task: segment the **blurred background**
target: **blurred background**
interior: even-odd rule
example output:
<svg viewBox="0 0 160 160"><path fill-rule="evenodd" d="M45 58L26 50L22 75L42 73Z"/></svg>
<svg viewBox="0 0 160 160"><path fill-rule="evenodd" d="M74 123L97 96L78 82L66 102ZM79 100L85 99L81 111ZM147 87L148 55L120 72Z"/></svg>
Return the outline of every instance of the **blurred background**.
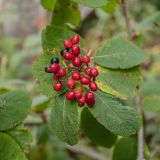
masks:
<svg viewBox="0 0 160 160"><path fill-rule="evenodd" d="M2 93L8 90L19 89L24 89L29 92L33 100L31 112L25 122L25 126L31 129L33 139L31 147L26 147L26 152L29 160L111 160L113 148L109 149L97 146L97 145L83 135L81 135L81 141L75 147L71 147L61 142L51 134L47 124L46 123L50 108L48 107L49 99L41 94L35 89L35 85L32 78L32 65L37 56L42 53L41 40L41 31L51 20L51 13L42 8L39 0L0 0L0 92ZM160 0L129 0L130 13L133 18L133 23L135 30L135 37L134 42L141 47L151 56L151 60L142 66L142 70L145 80L144 89L144 94L149 91L157 95L158 99L160 96L160 11ZM79 7L81 14L81 24L78 28L70 25L68 26L81 35L86 40L86 49L90 48L94 51L103 41L112 37L122 35L127 36L127 31L124 17L121 6L117 6L116 10L114 14L109 14L101 9L93 9L79 5ZM155 113L149 112L145 114L145 136L147 153L150 154L153 160L160 160L160 119L159 110ZM160 104L155 100L154 102L160 109Z"/></svg>

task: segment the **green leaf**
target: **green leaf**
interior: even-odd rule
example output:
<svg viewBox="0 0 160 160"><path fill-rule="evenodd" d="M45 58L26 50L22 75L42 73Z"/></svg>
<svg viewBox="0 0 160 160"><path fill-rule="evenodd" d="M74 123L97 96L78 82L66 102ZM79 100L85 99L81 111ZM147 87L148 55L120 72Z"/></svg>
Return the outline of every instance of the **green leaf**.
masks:
<svg viewBox="0 0 160 160"><path fill-rule="evenodd" d="M53 78L53 74L47 73L45 72L44 68L49 66L50 64L50 62L51 58L55 56L59 58L60 59L61 59L60 52L55 50L54 52L50 52L48 51L42 54L33 65L33 77L36 83L37 87L37 89L45 95L49 97L51 97L61 94L65 91L66 91L66 88L64 84L62 90L63 91L58 92L58 93L53 90L54 79ZM63 66L65 65L60 61L60 65Z"/></svg>
<svg viewBox="0 0 160 160"><path fill-rule="evenodd" d="M111 159L116 160L136 160L137 158L137 138L135 137L130 137L126 138L123 138L119 140L114 149L113 156L113 158Z"/></svg>
<svg viewBox="0 0 160 160"><path fill-rule="evenodd" d="M91 139L92 142L100 146L102 146L108 148L112 147L113 144L115 144L117 137L117 136L113 134L109 131L103 126L98 122L97 121L89 111L86 107L82 112L81 115L81 126L83 131L87 137Z"/></svg>
<svg viewBox="0 0 160 160"><path fill-rule="evenodd" d="M120 0L108 0L108 1L107 5L102 7L102 9L106 12L111 14L114 13L114 12L118 6L118 5L120 2Z"/></svg>
<svg viewBox="0 0 160 160"><path fill-rule="evenodd" d="M14 127L18 124L22 122L27 116L29 112L31 105L31 101L27 93L22 91L13 91L0 95L0 130L4 130L9 129Z"/></svg>
<svg viewBox="0 0 160 160"><path fill-rule="evenodd" d="M41 0L41 4L45 9L49 10L53 10L57 1L58 0Z"/></svg>
<svg viewBox="0 0 160 160"><path fill-rule="evenodd" d="M24 153L22 151L19 145L8 135L4 133L1 133L0 131L0 159L3 160L27 160Z"/></svg>
<svg viewBox="0 0 160 160"><path fill-rule="evenodd" d="M57 26L63 27L66 28L66 24L69 23L75 26L79 26L80 22L80 11L78 9L78 5L74 2L69 1L71 0L59 0L56 5L54 11L53 10L52 23L50 24Z"/></svg>
<svg viewBox="0 0 160 160"><path fill-rule="evenodd" d="M52 110L50 118L50 127L53 132L58 138L67 143L71 145L78 143L79 137L79 128L78 111L78 107L76 102L74 100L73 102L67 101L65 97L63 96L59 96L61 97L56 97L54 102L50 105L52 105Z"/></svg>
<svg viewBox="0 0 160 160"><path fill-rule="evenodd" d="M6 131L5 133L11 136L20 146L25 152L28 152L29 151L29 147L32 141L32 137L31 132L22 126L20 126L18 127L13 130L14 129Z"/></svg>
<svg viewBox="0 0 160 160"><path fill-rule="evenodd" d="M114 70L103 68L98 66L99 74L99 75L96 79L99 89L105 92L113 95L122 99L125 99L130 98L136 96L138 92L139 86L141 86L143 81L139 68L134 68L126 70Z"/></svg>
<svg viewBox="0 0 160 160"><path fill-rule="evenodd" d="M95 99L96 103L95 107L91 108L90 109L91 112L96 119L101 124L107 129L113 133L122 136L127 136L135 134L138 130L140 126L141 122L140 116L137 113L133 108L126 106L122 106L122 104L116 99L112 96L104 93L100 91L97 91L95 94Z"/></svg>
<svg viewBox="0 0 160 160"><path fill-rule="evenodd" d="M107 4L108 0L72 0L78 3L80 3L87 6L95 8L103 6Z"/></svg>
<svg viewBox="0 0 160 160"><path fill-rule="evenodd" d="M111 39L106 42L97 50L96 55L94 58L95 63L103 67L114 69L126 69L131 68L135 66L139 65L148 59L148 57L143 50L142 50L133 44L121 38L114 38L112 39Z"/></svg>
<svg viewBox="0 0 160 160"><path fill-rule="evenodd" d="M64 48L63 43L63 42L65 39L69 39L76 33L69 31L67 31L61 28L54 26L50 25L52 26L47 26L46 29L45 28L42 32L42 45L44 50L46 50L52 48L57 48L62 49ZM83 40L81 37L80 42L80 46L82 49L83 45Z"/></svg>

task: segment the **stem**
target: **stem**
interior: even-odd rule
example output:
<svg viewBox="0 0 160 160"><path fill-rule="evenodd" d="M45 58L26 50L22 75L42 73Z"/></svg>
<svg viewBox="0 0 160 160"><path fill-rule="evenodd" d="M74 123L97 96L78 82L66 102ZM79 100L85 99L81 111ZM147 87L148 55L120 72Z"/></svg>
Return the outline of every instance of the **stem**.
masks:
<svg viewBox="0 0 160 160"><path fill-rule="evenodd" d="M133 31L132 22L130 16L131 18L130 13L128 7L128 0L122 0L122 5L125 18L127 29L128 31L128 35L131 40L133 37Z"/></svg>

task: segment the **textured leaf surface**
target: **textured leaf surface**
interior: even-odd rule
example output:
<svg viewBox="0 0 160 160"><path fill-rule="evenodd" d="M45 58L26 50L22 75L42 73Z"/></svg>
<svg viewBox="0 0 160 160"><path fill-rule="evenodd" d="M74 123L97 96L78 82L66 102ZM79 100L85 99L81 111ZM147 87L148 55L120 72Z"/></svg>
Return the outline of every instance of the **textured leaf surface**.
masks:
<svg viewBox="0 0 160 160"><path fill-rule="evenodd" d="M29 112L31 105L31 101L27 93L26 93L22 91L12 91L4 94L0 95L0 130L5 130L13 127L21 122L25 119Z"/></svg>
<svg viewBox="0 0 160 160"><path fill-rule="evenodd" d="M56 26L64 27L64 28L66 27L66 23L69 23L75 26L78 26L80 23L80 11L78 9L78 5L74 2L69 1L71 0L59 0L57 3L53 12L52 20L52 24Z"/></svg>
<svg viewBox="0 0 160 160"><path fill-rule="evenodd" d="M75 33L70 31L67 31L61 28L54 26L50 25L52 26L47 26L46 29L45 28L42 32L42 45L44 50L46 50L52 48L57 48L62 49L64 48L63 43L64 39L69 39L73 36L71 35L75 35ZM80 47L83 47L83 39L80 39Z"/></svg>
<svg viewBox="0 0 160 160"><path fill-rule="evenodd" d="M137 141L136 137L130 137L126 138L123 138L119 140L115 147L113 154L113 160L136 160L137 158Z"/></svg>
<svg viewBox="0 0 160 160"><path fill-rule="evenodd" d="M78 3L80 3L87 6L92 7L94 8L103 6L107 4L108 0L72 0Z"/></svg>
<svg viewBox="0 0 160 160"><path fill-rule="evenodd" d="M41 4L45 9L49 10L53 10L57 1L58 0L41 0Z"/></svg>
<svg viewBox="0 0 160 160"><path fill-rule="evenodd" d="M37 89L45 95L49 97L56 96L54 95L61 94L64 90L65 92L65 85L63 85L63 87L62 91L58 92L58 93L53 90L53 86L54 82L53 75L52 73L46 73L44 70L44 68L49 66L50 64L50 62L51 58L56 56L57 57L60 59L60 53L56 51L57 52L46 52L41 55L34 64L33 67L33 77L36 83L37 87ZM62 64L61 62L61 66L65 66Z"/></svg>
<svg viewBox="0 0 160 160"><path fill-rule="evenodd" d="M51 103L52 107L52 109L50 119L50 127L53 132L58 138L67 143L71 145L78 143L79 137L79 128L78 113L78 109L77 104L78 103L74 102L67 101L65 97L63 96L59 96L61 97L56 97L55 102Z"/></svg>
<svg viewBox="0 0 160 160"><path fill-rule="evenodd" d="M122 136L126 136L135 134L139 128L141 121L139 116L136 111L132 108L127 106L122 106L119 101L110 95L100 92L102 91L97 91L95 94L95 99L96 103L95 107L91 108L90 109L91 112L96 119L101 124L107 129L111 131L112 133L117 134Z"/></svg>
<svg viewBox="0 0 160 160"><path fill-rule="evenodd" d="M0 132L0 159L3 160L28 160L25 158L25 154L22 151L19 145L8 135L4 133Z"/></svg>
<svg viewBox="0 0 160 160"><path fill-rule="evenodd" d="M99 89L100 89L105 92L113 95L120 98L125 99L133 97L138 93L139 86L141 86L143 81L139 68L135 68L126 70L113 70L100 67L97 67L99 71L99 75L96 79Z"/></svg>
<svg viewBox="0 0 160 160"><path fill-rule="evenodd" d="M112 147L113 144L115 144L117 137L117 136L113 134L98 122L97 121L89 111L86 107L82 112L81 115L81 126L83 131L87 137L91 139L92 142L100 146L102 146L108 148Z"/></svg>
<svg viewBox="0 0 160 160"><path fill-rule="evenodd" d="M110 40L109 40L106 42L97 50L96 55L94 58L95 63L103 67L114 69L126 69L131 68L135 66L139 65L148 59L148 57L143 50L142 50L133 44L121 38L114 38Z"/></svg>

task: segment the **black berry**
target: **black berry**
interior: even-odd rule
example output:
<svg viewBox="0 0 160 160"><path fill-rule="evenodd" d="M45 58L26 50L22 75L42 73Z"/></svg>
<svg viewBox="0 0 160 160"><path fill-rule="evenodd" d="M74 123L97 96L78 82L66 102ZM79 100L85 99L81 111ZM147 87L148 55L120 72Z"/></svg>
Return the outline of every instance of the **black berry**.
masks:
<svg viewBox="0 0 160 160"><path fill-rule="evenodd" d="M53 57L51 60L51 64L58 63L59 63L59 59L57 57Z"/></svg>
<svg viewBox="0 0 160 160"><path fill-rule="evenodd" d="M65 48L61 50L61 56L63 56L65 52L69 52L69 49L67 48Z"/></svg>

